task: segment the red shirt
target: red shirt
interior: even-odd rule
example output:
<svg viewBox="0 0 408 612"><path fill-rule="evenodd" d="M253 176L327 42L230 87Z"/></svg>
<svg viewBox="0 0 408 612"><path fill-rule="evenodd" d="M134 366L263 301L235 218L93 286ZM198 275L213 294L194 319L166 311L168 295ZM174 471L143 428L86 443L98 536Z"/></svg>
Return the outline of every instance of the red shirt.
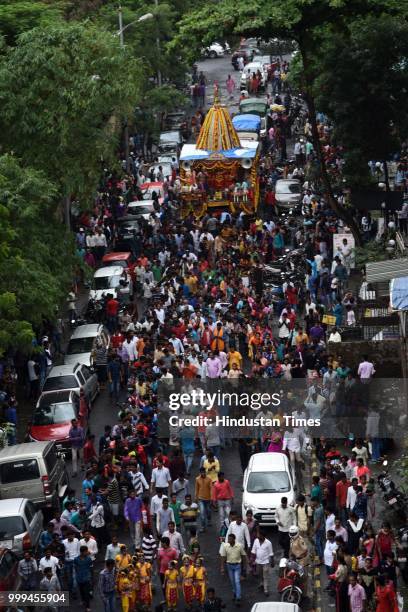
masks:
<svg viewBox="0 0 408 612"><path fill-rule="evenodd" d="M113 317L117 316L120 304L119 303L116 299L112 298L107 302L106 307L106 311L108 316L113 316Z"/></svg>
<svg viewBox="0 0 408 612"><path fill-rule="evenodd" d="M124 342L124 336L121 334L114 334L111 338L111 344L113 348L117 348L121 345L120 344Z"/></svg>
<svg viewBox="0 0 408 612"><path fill-rule="evenodd" d="M229 480L226 479L222 482L217 481L213 484L212 491L212 497L213 501L220 500L229 500L233 498L233 491Z"/></svg>
<svg viewBox="0 0 408 612"><path fill-rule="evenodd" d="M340 481L337 482L336 487L336 496L338 505L342 508L346 507L347 497L348 488L350 487L350 482L348 481L344 482L340 480Z"/></svg>
<svg viewBox="0 0 408 612"><path fill-rule="evenodd" d="M158 467L158 460L162 459L161 460L163 464L163 466L169 468L170 464L169 458L167 456L163 455L160 457L156 458L156 457L153 459L152 466L153 469L157 467Z"/></svg>
<svg viewBox="0 0 408 612"><path fill-rule="evenodd" d="M157 555L159 566L159 573L164 574L169 567L169 562L178 559L178 553L176 549L169 547L165 549L161 547L158 551L158 555Z"/></svg>

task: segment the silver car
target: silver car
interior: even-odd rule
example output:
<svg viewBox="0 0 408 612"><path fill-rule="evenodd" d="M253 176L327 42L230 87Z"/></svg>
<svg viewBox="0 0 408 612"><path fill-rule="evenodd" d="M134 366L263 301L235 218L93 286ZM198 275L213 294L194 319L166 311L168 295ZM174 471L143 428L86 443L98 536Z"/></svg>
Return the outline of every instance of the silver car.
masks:
<svg viewBox="0 0 408 612"><path fill-rule="evenodd" d="M101 324L85 324L77 327L71 336L68 345L64 359L64 363L65 365L81 363L91 367L92 361L92 354L99 340L108 348L110 343L110 338L109 333L105 327Z"/></svg>
<svg viewBox="0 0 408 612"><path fill-rule="evenodd" d="M37 509L31 501L25 498L13 498L0 501L0 547L10 549L15 553L21 557L26 550L36 550L42 530L43 522L43 516L41 510Z"/></svg>
<svg viewBox="0 0 408 612"><path fill-rule="evenodd" d="M78 363L52 367L45 381L42 392L69 390L76 390L79 392L82 387L89 404L94 401L99 391L99 386L96 373L92 371L89 367L84 364Z"/></svg>
<svg viewBox="0 0 408 612"><path fill-rule="evenodd" d="M281 209L289 209L294 208L301 203L302 195L302 189L300 181L296 179L281 179L276 182L275 190L276 206Z"/></svg>

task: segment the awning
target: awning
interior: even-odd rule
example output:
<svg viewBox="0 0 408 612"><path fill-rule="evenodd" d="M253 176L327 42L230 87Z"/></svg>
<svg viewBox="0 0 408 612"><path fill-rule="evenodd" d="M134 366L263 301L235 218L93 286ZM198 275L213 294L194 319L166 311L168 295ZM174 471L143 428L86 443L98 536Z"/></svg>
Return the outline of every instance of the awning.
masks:
<svg viewBox="0 0 408 612"><path fill-rule="evenodd" d="M408 276L408 258L401 258L399 259L394 259L385 261L368 263L366 265L366 280L370 283L376 283L386 281L390 281L394 279Z"/></svg>
<svg viewBox="0 0 408 612"><path fill-rule="evenodd" d="M241 141L242 148L237 148L215 152L197 149L194 144L185 144L182 149L180 156L180 161L188 161L207 159L214 159L222 158L234 160L247 159L252 159L256 157L257 151L259 144L258 142L245 141L245 144Z"/></svg>
<svg viewBox="0 0 408 612"><path fill-rule="evenodd" d="M259 116L251 114L240 114L233 117L232 122L237 132L242 131L253 132L259 132L261 124L261 120Z"/></svg>
<svg viewBox="0 0 408 612"><path fill-rule="evenodd" d="M390 283L390 298L391 308L395 310L399 310L408 311L408 275L403 277L397 278L392 279Z"/></svg>

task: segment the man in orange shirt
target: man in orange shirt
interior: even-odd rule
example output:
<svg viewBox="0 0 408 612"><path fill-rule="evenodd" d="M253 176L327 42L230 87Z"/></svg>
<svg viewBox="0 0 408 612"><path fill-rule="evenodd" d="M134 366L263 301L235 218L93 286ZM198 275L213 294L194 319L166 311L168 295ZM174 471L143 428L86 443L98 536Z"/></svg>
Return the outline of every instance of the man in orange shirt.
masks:
<svg viewBox="0 0 408 612"><path fill-rule="evenodd" d="M197 369L194 365L190 363L189 359L185 359L184 362L184 367L182 371L182 374L183 378L191 379L195 378L197 373Z"/></svg>
<svg viewBox="0 0 408 612"><path fill-rule="evenodd" d="M347 521L347 495L348 489L351 485L350 481L348 481L345 473L341 472L340 476L340 480L336 483L336 501L337 513L341 521L343 526L345 526Z"/></svg>
<svg viewBox="0 0 408 612"><path fill-rule="evenodd" d="M206 470L203 466L200 470L200 475L196 478L195 485L195 498L199 505L201 526L200 532L204 532L207 526L211 525L211 509L212 487L212 481L210 477L206 475Z"/></svg>

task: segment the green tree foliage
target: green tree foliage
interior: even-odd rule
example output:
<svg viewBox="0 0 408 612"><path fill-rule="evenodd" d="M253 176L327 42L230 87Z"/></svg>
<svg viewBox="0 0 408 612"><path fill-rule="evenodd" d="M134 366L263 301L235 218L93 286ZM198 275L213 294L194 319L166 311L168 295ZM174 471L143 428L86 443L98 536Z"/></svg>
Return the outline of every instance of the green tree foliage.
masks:
<svg viewBox="0 0 408 612"><path fill-rule="evenodd" d="M15 44L17 36L37 26L46 26L61 19L63 12L63 5L61 1L49 2L37 0L0 0L0 33L9 45Z"/></svg>
<svg viewBox="0 0 408 612"><path fill-rule="evenodd" d="M336 141L345 145L346 165L344 171L351 187L371 183L367 164L368 160L387 160L398 149L408 132L408 117L404 111L408 90L408 23L392 16L370 17L350 22L348 31L340 33L329 31L325 37L319 55L315 54L316 62L315 70L318 75L315 88L318 107L333 119Z"/></svg>
<svg viewBox="0 0 408 612"><path fill-rule="evenodd" d="M3 143L20 157L24 163L45 172L49 179L57 182L63 196L87 197L93 192L99 176L101 159L109 161L114 156L118 137L115 118L131 113L138 95L139 74L138 63L127 49L121 49L117 37L90 24L64 23L44 28L37 28L21 35L16 46L9 49L0 61L0 105L2 109L0 121Z"/></svg>
<svg viewBox="0 0 408 612"><path fill-rule="evenodd" d="M71 271L75 261L73 239L55 217L55 199L59 193L56 186L49 182L44 174L35 170L23 168L17 159L10 155L2 155L0 159L0 222L2 230L0 236L0 355L11 346L24 350L29 349L33 335L33 329L40 325L44 316L51 319L55 316L55 305L61 303L71 279Z"/></svg>

